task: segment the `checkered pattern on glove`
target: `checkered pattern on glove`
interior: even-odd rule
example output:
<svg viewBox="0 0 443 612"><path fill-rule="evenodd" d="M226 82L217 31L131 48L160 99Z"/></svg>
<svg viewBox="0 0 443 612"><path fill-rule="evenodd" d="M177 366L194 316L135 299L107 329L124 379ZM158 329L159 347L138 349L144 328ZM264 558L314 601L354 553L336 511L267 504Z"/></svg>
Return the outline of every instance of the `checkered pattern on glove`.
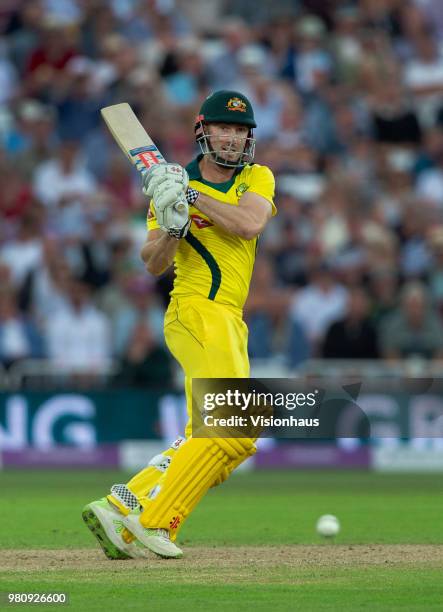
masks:
<svg viewBox="0 0 443 612"><path fill-rule="evenodd" d="M200 192L194 188L188 187L187 191L186 192L186 199L189 204L195 204L200 194Z"/></svg>
<svg viewBox="0 0 443 612"><path fill-rule="evenodd" d="M162 227L167 233L169 236L174 238L178 240L186 236L187 233L191 224L192 220L193 219L189 218L185 225L181 228L173 227L166 228L168 229Z"/></svg>

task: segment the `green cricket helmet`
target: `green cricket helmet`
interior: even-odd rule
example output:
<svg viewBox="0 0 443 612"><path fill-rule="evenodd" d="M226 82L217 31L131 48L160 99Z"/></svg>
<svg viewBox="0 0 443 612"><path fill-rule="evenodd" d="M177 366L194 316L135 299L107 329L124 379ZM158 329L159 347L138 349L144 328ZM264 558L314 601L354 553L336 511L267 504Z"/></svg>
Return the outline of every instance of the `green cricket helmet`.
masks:
<svg viewBox="0 0 443 612"><path fill-rule="evenodd" d="M216 163L224 167L231 167L236 168L241 167L253 161L255 150L255 138L253 138L253 130L256 126L252 105L245 95L236 91L226 90L220 90L209 95L204 101L196 118L195 131L196 141L204 155L209 154ZM205 128L209 123L223 123L249 126L249 131L242 150L238 151L239 157L237 161L230 161L223 158L220 151L214 150L210 142L210 137Z"/></svg>

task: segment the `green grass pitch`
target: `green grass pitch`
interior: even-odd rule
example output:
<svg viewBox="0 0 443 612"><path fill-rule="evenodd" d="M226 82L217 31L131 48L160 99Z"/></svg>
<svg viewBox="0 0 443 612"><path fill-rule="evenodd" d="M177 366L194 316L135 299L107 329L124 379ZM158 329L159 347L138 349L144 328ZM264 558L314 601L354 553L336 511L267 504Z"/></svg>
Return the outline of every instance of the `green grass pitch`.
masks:
<svg viewBox="0 0 443 612"><path fill-rule="evenodd" d="M0 609L14 609L5 603L5 592L67 592L70 600L68 610L242 610L347 610L409 610L441 610L443 606L443 492L440 475L394 475L359 472L286 471L235 474L221 487L210 491L184 527L178 539L186 554L185 559L171 561L156 559L113 562L106 560L80 518L84 504L103 495L113 483L127 480L127 474L104 471L8 471L0 472L1 559L0 564ZM315 532L315 520L324 513L337 514L343 529L334 542L322 541ZM38 609L61 608L54 604L50 606L39 605ZM36 608L16 603L15 609Z"/></svg>

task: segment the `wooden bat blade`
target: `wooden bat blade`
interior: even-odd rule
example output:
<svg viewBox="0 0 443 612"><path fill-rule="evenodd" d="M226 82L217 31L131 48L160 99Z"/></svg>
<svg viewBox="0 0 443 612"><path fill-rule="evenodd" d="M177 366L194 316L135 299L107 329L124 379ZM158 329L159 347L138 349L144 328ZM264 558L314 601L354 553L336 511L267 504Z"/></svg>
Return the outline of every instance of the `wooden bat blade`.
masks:
<svg viewBox="0 0 443 612"><path fill-rule="evenodd" d="M124 153L140 172L144 172L154 165L167 162L164 158L136 116L129 104L125 103L113 105L101 109L101 114L108 128L119 146Z"/></svg>
<svg viewBox="0 0 443 612"><path fill-rule="evenodd" d="M135 166L139 172L144 173L148 171L154 165L166 163L166 161L140 122L128 103L119 103L121 104L112 105L101 109L101 114L108 128L122 151ZM186 210L187 206L185 202L179 202L175 205L175 209L179 212Z"/></svg>

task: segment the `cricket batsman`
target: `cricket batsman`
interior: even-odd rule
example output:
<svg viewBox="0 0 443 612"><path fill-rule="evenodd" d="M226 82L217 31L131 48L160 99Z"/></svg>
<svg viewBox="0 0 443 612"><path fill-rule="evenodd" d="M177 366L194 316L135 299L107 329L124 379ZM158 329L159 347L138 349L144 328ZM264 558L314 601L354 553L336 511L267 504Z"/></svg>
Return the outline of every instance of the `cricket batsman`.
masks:
<svg viewBox="0 0 443 612"><path fill-rule="evenodd" d="M238 465L256 451L253 438L192 438L192 378L249 378L247 327L242 318L242 310L247 297L256 253L258 237L276 211L273 201L275 182L270 168L253 163L255 146L253 130L256 126L252 107L248 99L239 92L222 90L211 94L202 104L195 126L195 136L201 152L185 169L177 164L155 165L143 178L143 192L151 199L147 218L148 234L141 256L150 274L161 275L174 263L175 280L164 322L165 339L168 347L183 369L189 421L183 438L179 438L169 449L151 459L147 467L125 484L114 485L108 497L90 503L84 508L83 518L109 559L143 558L150 551L167 558L181 558L182 552L175 542L178 531L209 488L223 482Z"/></svg>

